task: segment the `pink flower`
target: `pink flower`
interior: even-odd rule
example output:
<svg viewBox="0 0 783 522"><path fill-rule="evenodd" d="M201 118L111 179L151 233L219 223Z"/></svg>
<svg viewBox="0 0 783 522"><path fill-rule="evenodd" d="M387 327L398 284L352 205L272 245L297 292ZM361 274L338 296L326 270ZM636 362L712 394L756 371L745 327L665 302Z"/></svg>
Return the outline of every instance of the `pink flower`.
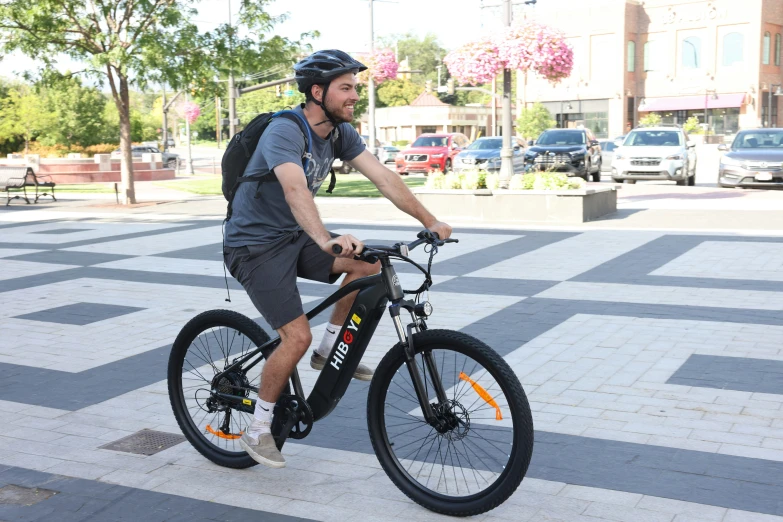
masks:
<svg viewBox="0 0 783 522"><path fill-rule="evenodd" d="M197 120L200 115L200 106L193 102L184 102L182 108L182 112L184 116L188 123L193 124Z"/></svg>
<svg viewBox="0 0 783 522"><path fill-rule="evenodd" d="M450 73L459 83L473 85L488 83L502 70L506 68L533 72L553 83L557 83L570 75L573 65L573 51L560 32L534 21L526 21L510 28L495 38L488 37L468 44L448 54L444 61Z"/></svg>
<svg viewBox="0 0 783 522"><path fill-rule="evenodd" d="M366 84L369 80L369 76L371 73L375 83L379 84L387 80L396 78L399 64L397 63L394 51L391 49L379 49L374 51L371 55L366 55L359 58L368 66L368 70L358 74L358 78L360 82Z"/></svg>

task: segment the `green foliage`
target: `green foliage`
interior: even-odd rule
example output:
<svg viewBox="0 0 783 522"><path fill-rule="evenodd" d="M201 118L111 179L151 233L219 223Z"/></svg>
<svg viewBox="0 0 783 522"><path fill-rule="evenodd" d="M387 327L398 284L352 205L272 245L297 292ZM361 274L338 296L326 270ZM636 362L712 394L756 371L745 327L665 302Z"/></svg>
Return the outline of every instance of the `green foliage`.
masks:
<svg viewBox="0 0 783 522"><path fill-rule="evenodd" d="M104 124L103 115L107 98L95 88L84 88L79 79L72 77L65 77L45 90L46 104L53 117L53 124L43 132L44 143L55 144L89 146L103 142L102 129Z"/></svg>
<svg viewBox="0 0 783 522"><path fill-rule="evenodd" d="M391 107L408 105L419 96L424 89L421 85L415 83L409 80L389 80L384 82L377 88L376 92L379 107Z"/></svg>
<svg viewBox="0 0 783 522"><path fill-rule="evenodd" d="M509 185L509 190L572 190L584 188L586 182L581 178L570 178L563 173L546 171L524 174L519 174L512 176Z"/></svg>
<svg viewBox="0 0 783 522"><path fill-rule="evenodd" d="M499 184L499 174L495 173L491 173L482 169L476 169L457 172L452 171L445 174L438 170L429 173L425 187L429 189L441 190L454 189L470 190L487 189L494 190L498 188Z"/></svg>
<svg viewBox="0 0 783 522"><path fill-rule="evenodd" d="M439 43L435 34L428 34L422 38L409 33L402 35L395 35L381 39L381 46L394 49L396 44L397 53L399 62L408 59L410 69L423 71L411 74L411 81L423 87L427 80L432 80L435 85L437 78L437 66L442 65L442 60L448 52ZM441 70L441 79L444 83L448 77L447 69L444 65Z"/></svg>
<svg viewBox="0 0 783 522"><path fill-rule="evenodd" d="M662 120L661 116L656 113L649 113L643 117L639 121L640 125L645 126L656 126L661 124Z"/></svg>
<svg viewBox="0 0 783 522"><path fill-rule="evenodd" d="M392 145L396 147L405 147L410 144L410 141L408 140L398 140L392 142Z"/></svg>
<svg viewBox="0 0 783 522"><path fill-rule="evenodd" d="M47 106L45 99L26 86L20 86L8 90L8 96L0 102L0 135L9 138L15 136L21 137L25 144L25 150L29 149L29 142L54 123L55 119Z"/></svg>
<svg viewBox="0 0 783 522"><path fill-rule="evenodd" d="M530 108L524 108L516 122L516 127L518 135L522 136L528 139L536 139L543 131L555 126L556 122L552 117L550 113L542 103L536 103Z"/></svg>
<svg viewBox="0 0 783 522"><path fill-rule="evenodd" d="M700 125L699 120L697 116L690 116L686 121L683 126L684 131L689 134L697 134L701 133L702 129Z"/></svg>

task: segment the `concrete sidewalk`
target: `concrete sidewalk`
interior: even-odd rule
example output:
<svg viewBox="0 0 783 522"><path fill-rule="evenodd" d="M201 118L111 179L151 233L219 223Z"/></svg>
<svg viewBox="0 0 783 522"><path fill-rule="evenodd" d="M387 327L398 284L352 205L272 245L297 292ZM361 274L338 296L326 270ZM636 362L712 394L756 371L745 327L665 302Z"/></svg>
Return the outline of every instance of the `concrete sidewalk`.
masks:
<svg viewBox="0 0 783 522"><path fill-rule="evenodd" d="M564 225L533 223L478 222L459 215L456 210L454 216L438 216L456 226L471 227L557 229L578 230L605 229L653 229L675 231L778 233L783 230L783 191L737 190L701 186L691 187L679 187L672 184L639 183L635 185L622 185L618 192L618 211L600 220L579 225ZM18 212L30 213L40 210L100 214L151 214L165 216L187 216L221 217L225 215L226 201L220 196L202 196L139 182L136 186L138 204L131 206L115 205L114 194L68 194L57 202L42 198L37 205L26 205L14 202L8 207L2 207L2 220L29 220L34 216L11 216ZM324 221L355 222L385 222L399 224L416 225L415 221L395 207L390 201L382 198L315 198Z"/></svg>

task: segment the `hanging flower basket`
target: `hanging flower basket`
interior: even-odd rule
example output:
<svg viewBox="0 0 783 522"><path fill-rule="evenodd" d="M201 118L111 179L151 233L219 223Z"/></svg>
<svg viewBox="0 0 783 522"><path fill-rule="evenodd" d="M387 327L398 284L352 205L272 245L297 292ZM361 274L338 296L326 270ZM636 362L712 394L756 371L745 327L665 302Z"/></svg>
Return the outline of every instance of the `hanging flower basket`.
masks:
<svg viewBox="0 0 783 522"><path fill-rule="evenodd" d="M553 83L557 83L570 75L573 68L573 51L559 31L534 21L526 21L525 23L511 27L496 37L489 37L470 43L450 53L444 60L449 72L459 83L473 85L488 83L503 69L531 71Z"/></svg>
<svg viewBox="0 0 783 522"><path fill-rule="evenodd" d="M371 73L375 84L379 84L387 80L396 78L399 65L396 60L395 54L392 49L378 49L371 54L360 58L369 69L358 74L358 78L361 84L367 84Z"/></svg>
<svg viewBox="0 0 783 522"><path fill-rule="evenodd" d="M193 102L184 102L182 108L182 112L185 118L189 124L193 124L197 120L201 113L199 105Z"/></svg>

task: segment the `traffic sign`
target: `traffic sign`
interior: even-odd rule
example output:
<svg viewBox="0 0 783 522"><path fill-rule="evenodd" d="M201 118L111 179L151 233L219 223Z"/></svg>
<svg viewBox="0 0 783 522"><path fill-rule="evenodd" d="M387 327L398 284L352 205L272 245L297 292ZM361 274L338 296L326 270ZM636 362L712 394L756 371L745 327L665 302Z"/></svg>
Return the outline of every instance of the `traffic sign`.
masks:
<svg viewBox="0 0 783 522"><path fill-rule="evenodd" d="M285 91L285 95L290 97L294 95L294 90L290 89L289 89Z"/></svg>

